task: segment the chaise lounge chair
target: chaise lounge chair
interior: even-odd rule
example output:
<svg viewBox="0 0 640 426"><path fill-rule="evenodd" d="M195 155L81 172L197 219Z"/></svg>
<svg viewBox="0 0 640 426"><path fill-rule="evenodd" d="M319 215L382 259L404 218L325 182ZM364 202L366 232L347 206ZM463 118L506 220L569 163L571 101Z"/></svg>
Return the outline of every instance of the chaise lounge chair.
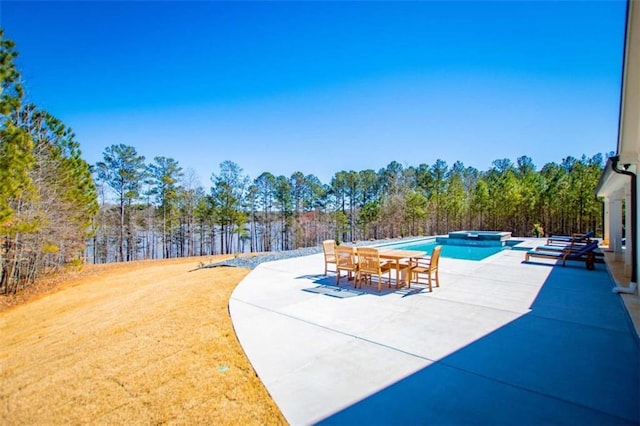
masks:
<svg viewBox="0 0 640 426"><path fill-rule="evenodd" d="M586 244L590 242L591 238L595 236L595 231L589 231L583 234L574 234L570 236L557 235L555 236L553 235L548 238L546 244L551 245L555 243L558 244L564 244L562 245L581 243Z"/></svg>
<svg viewBox="0 0 640 426"><path fill-rule="evenodd" d="M595 268L595 255L594 251L598 246L598 241L591 241L591 242L581 247L577 250L568 250L566 249L562 251L540 250L535 249L528 251L525 255L525 261L529 261L531 257L549 258L553 259L562 260L562 266L565 266L567 260L578 261L585 262L587 269L591 270Z"/></svg>
<svg viewBox="0 0 640 426"><path fill-rule="evenodd" d="M573 243L563 245L544 245L535 247L533 250L537 251L548 252L562 252L566 251L577 252L584 248L588 243ZM598 263L604 263L604 253L598 249L594 249L593 253L595 257L595 261Z"/></svg>

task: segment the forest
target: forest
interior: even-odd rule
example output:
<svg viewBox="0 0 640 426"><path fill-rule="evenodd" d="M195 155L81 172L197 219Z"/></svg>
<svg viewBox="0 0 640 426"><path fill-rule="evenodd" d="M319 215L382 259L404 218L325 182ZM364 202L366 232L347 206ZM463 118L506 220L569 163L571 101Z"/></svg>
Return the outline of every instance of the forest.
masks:
<svg viewBox="0 0 640 426"><path fill-rule="evenodd" d="M443 234L451 230L506 230L520 236L531 236L540 231L548 233L569 233L587 229L601 230L602 208L594 193L604 162L602 155L565 158L560 164L548 163L538 170L530 158L522 156L514 163L508 159L495 160L490 170L480 171L457 162L449 166L442 160L416 166L405 166L393 161L381 170L337 171L329 183L323 183L317 177L298 171L289 176L278 176L265 172L253 179L243 173L240 165L224 160L211 177L211 187L205 188L185 177L180 165L172 158L156 157L148 165L132 146L114 145L105 149L104 160L95 166L98 193L112 192L118 202L103 202L94 220L94 233L86 255L92 262L105 262L226 253L285 250L318 245L323 239L335 239L340 242L410 236Z"/></svg>
<svg viewBox="0 0 640 426"><path fill-rule="evenodd" d="M83 159L73 131L51 114L25 101L19 70L15 67L16 47L0 30L0 273L0 293L13 293L33 283L38 276L86 262L103 263L212 254L286 250L317 245L326 238L341 242L423 235L435 235L462 229L511 231L515 235L564 234L602 229L602 205L593 194L606 159L604 154L567 156L558 163L546 163L539 169L528 156L496 159L488 170L481 170L456 162L450 165L440 159L411 166L392 161L380 170L337 171L329 182L322 182L315 176L298 171L289 176L276 176L267 171L256 177L245 175L239 164L222 160L206 188L171 157L155 156L150 162L131 145L115 144L104 148L102 161L90 165Z"/></svg>

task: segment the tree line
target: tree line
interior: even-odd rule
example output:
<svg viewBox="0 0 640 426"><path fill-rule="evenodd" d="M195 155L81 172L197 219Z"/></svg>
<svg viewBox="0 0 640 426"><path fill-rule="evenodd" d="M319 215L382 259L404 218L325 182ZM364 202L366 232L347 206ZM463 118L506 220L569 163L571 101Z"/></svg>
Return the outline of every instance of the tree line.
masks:
<svg viewBox="0 0 640 426"><path fill-rule="evenodd" d="M98 263L229 253L286 250L317 245L323 240L353 241L417 235L435 235L462 229L511 231L515 235L533 235L543 227L547 233L568 233L602 229L601 205L593 194L604 165L604 155L566 157L559 163L549 163L538 169L530 158L498 159L484 172L456 161L451 166L439 158L433 163L406 167L394 160L380 170L339 171L325 184L315 176L298 171L289 176L277 176L267 171L254 178L246 175L238 164L225 160L211 176L209 187L203 187L193 173L186 172L175 159L156 155L150 162L132 146L118 143L105 148L102 161L92 165L83 160L73 131L46 111L24 101L20 75L15 66L15 45L0 32L0 292L11 293L30 283L40 274L87 261Z"/></svg>
<svg viewBox="0 0 640 426"><path fill-rule="evenodd" d="M530 157L522 156L515 163L508 159L495 160L489 170L481 171L457 161L451 166L439 159L430 165L404 166L394 160L381 170L338 171L327 184L314 176L298 171L289 176L276 176L266 171L252 180L235 162L223 161L211 177L211 186L203 189L192 176L188 180L178 162L171 158L156 157L148 165L132 146L114 145L104 150L104 161L97 163L95 169L99 188L112 190L116 202L103 202L97 220L89 258L96 262L124 261L136 259L263 251L285 250L318 245L323 240L351 241L422 235L438 235L453 230L506 230L520 236L531 236L541 232L562 234L602 229L602 206L593 193L604 166L604 155L567 157L560 163L547 163L539 171Z"/></svg>

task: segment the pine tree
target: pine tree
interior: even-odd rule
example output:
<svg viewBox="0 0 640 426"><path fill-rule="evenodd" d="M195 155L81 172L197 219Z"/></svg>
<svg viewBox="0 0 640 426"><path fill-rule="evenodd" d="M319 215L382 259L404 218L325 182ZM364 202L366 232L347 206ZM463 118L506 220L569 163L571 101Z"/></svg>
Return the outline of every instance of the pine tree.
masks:
<svg viewBox="0 0 640 426"><path fill-rule="evenodd" d="M14 292L21 286L31 283L41 273L58 268L66 263L77 259L82 252L85 240L91 233L90 225L97 210L96 191L91 175L89 166L81 157L79 146L72 131L52 115L30 104L22 105L23 90L20 81L20 75L13 62L17 55L12 41L4 39L4 33L0 30L0 241L0 289L4 292Z"/></svg>
<svg viewBox="0 0 640 426"><path fill-rule="evenodd" d="M137 154L134 147L122 144L108 146L103 153L104 161L96 164L98 177L106 183L116 194L119 205L119 261L131 260L133 239L130 220L130 214L127 216L127 211L133 201L139 198L144 178L146 174L145 157ZM125 258L125 242L127 242L127 255ZM128 238L125 238L126 233Z"/></svg>

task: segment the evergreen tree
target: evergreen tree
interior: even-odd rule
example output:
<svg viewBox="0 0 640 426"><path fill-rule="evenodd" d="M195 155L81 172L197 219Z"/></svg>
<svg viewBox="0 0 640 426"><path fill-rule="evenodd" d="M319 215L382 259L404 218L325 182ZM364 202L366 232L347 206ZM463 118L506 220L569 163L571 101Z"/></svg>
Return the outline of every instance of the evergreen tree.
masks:
<svg viewBox="0 0 640 426"><path fill-rule="evenodd" d="M156 202L160 207L162 218L162 237L164 258L172 257L171 255L170 244L172 240L172 232L175 225L174 221L176 217L178 197L178 181L184 175L182 169L174 159L160 156L156 156L153 163L148 166L147 171L151 183L150 191L156 198Z"/></svg>
<svg viewBox="0 0 640 426"><path fill-rule="evenodd" d="M259 220L261 225L261 229L262 251L272 251L272 211L274 203L275 193L275 176L268 172L264 172L253 181L256 188L256 208L260 210Z"/></svg>
<svg viewBox="0 0 640 426"><path fill-rule="evenodd" d="M131 260L133 249L133 238L130 220L132 216L127 214L132 202L140 197L143 182L146 175L145 157L137 154L135 147L122 144L108 146L103 153L103 161L96 164L98 178L106 183L115 193L118 201L119 209L119 234L118 238L119 248L119 261ZM125 258L125 241L127 245L127 254Z"/></svg>
<svg viewBox="0 0 640 426"><path fill-rule="evenodd" d="M212 188L212 195L216 208L217 223L221 226L221 233L220 237L221 249L223 253L231 253L232 247L232 235L234 231L239 232L241 228L240 224L246 221L246 216L242 210L244 203L245 192L248 185L248 178L242 174L242 170L236 163L229 161L225 161L220 164L220 175L213 174L211 178L214 185Z"/></svg>

